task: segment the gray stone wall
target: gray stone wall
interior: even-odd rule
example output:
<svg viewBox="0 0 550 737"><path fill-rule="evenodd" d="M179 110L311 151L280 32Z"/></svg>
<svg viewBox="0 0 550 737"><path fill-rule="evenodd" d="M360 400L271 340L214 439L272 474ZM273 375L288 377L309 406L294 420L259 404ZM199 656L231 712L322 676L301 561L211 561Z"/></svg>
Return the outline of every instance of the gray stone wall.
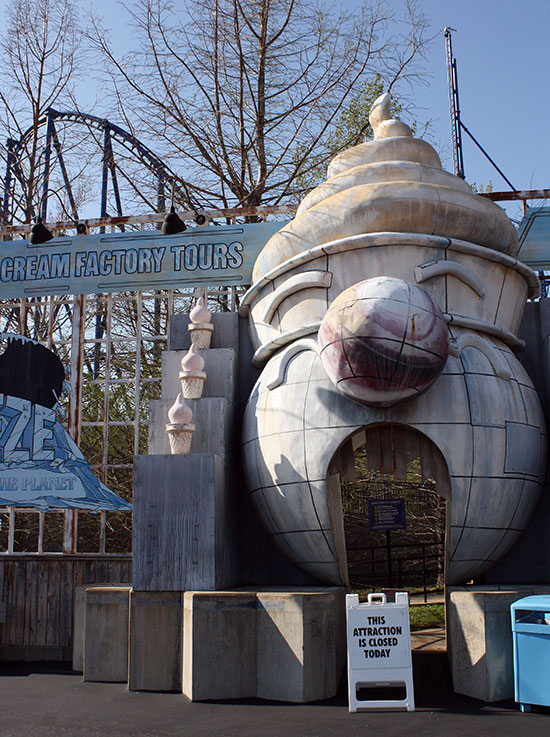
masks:
<svg viewBox="0 0 550 737"><path fill-rule="evenodd" d="M240 579L234 585L253 586L301 586L316 585L317 581L294 565L271 541L250 500L242 469L240 438L244 408L260 372L252 366L253 349L248 333L248 320L241 317L236 313L213 313L212 318L215 329L213 334L211 348L216 349L218 366L209 360L208 351L205 351L206 367L212 391L222 388L227 365L219 349L233 349L236 362L231 373L235 375L231 400L233 420L223 443L223 452L230 477L228 481L233 491L232 497L236 505L236 523L231 532L238 550L237 555L239 561ZM169 351L174 351L174 356L165 355L166 371L174 375L182 352L189 347L188 315L177 315L172 318L169 339ZM169 392L169 376L163 377L163 399L152 403L152 414L159 415L158 425L161 429L157 444L152 436L154 452L167 452L163 418L177 388ZM188 401L197 413L197 429L201 424L200 412L205 412L207 404L228 399L205 399ZM201 445L200 429L192 447L194 452L205 452L206 448ZM203 417L205 426L211 427L212 423ZM223 435L221 423L217 431ZM201 403L206 407L199 409Z"/></svg>
<svg viewBox="0 0 550 737"><path fill-rule="evenodd" d="M550 525L550 481L548 474L540 500L527 529L518 541L502 559L497 563L476 583L495 584L550 584L550 547L548 540ZM550 427L550 299L542 299L537 302L527 303L520 330L520 337L526 341L526 348L518 353L518 357L528 372L539 395L548 428Z"/></svg>

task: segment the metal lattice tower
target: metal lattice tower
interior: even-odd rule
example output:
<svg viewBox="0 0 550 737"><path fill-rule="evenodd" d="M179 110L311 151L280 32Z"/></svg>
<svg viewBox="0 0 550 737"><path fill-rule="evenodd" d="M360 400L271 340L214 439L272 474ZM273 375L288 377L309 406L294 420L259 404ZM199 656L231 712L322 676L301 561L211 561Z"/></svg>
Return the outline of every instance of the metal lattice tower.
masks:
<svg viewBox="0 0 550 737"><path fill-rule="evenodd" d="M444 34L446 46L447 68L447 73L449 89L449 99L451 123L451 130L453 153L454 174L463 179L465 178L463 156L459 100L457 71L456 60L453 55L451 33L454 29L447 27L444 30Z"/></svg>

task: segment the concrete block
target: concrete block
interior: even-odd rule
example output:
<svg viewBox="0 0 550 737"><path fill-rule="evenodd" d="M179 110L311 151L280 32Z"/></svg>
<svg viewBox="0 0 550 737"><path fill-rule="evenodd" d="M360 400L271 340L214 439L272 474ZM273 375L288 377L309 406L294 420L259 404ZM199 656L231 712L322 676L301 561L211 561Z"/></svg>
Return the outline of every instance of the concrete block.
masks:
<svg viewBox="0 0 550 737"><path fill-rule="evenodd" d="M182 691L183 618L182 613L182 596L180 592L149 592L131 591L130 600L129 691Z"/></svg>
<svg viewBox="0 0 550 737"><path fill-rule="evenodd" d="M258 602L257 619L257 698L303 703L329 698L336 693L346 657L345 640L345 600L343 587L309 592L258 592L257 597Z"/></svg>
<svg viewBox="0 0 550 737"><path fill-rule="evenodd" d="M184 592L184 693L193 700L258 697L272 700L302 703L328 698L336 693L346 659L344 589L315 587L300 590L287 587L275 590L253 589L224 592Z"/></svg>
<svg viewBox="0 0 550 737"><path fill-rule="evenodd" d="M466 586L447 588L447 646L451 667L454 692L489 702L514 698L513 656L510 605L520 598L533 594L550 593L550 587L511 586Z"/></svg>
<svg viewBox="0 0 550 737"><path fill-rule="evenodd" d="M85 597L86 612L85 617L84 661L83 665L84 681L101 682L127 682L128 674L128 648L129 602L130 586L111 586L109 587L91 587L86 590Z"/></svg>
<svg viewBox="0 0 550 737"><path fill-rule="evenodd" d="M85 585L76 588L73 612L73 634L72 643L73 647L72 656L72 669L75 671L83 671L84 657L85 623L86 599L86 591L88 587Z"/></svg>
<svg viewBox="0 0 550 737"><path fill-rule="evenodd" d="M134 467L133 566L133 585L135 590L152 591L214 590L233 586L240 581L234 518L236 507L226 481L223 459L212 454L194 453L190 455L160 455L136 456Z"/></svg>
<svg viewBox="0 0 550 737"><path fill-rule="evenodd" d="M237 376L235 351L231 349L213 349L200 352L204 362L204 370L207 374L203 390L203 397L221 397L227 400L229 404L233 404L235 400L235 385ZM173 401L181 390L181 383L177 376L181 370L181 359L186 355L186 351L165 351L162 355L162 380L161 387L162 397Z"/></svg>
<svg viewBox="0 0 550 737"><path fill-rule="evenodd" d="M192 408L195 427L191 443L191 453L214 453L220 456L228 455L231 440L230 433L233 429L231 421L232 415L228 401L222 398L203 398L194 400L184 400ZM168 411L175 399L168 399L154 400L150 402L148 455L167 454L171 453L166 428Z"/></svg>
<svg viewBox="0 0 550 737"><path fill-rule="evenodd" d="M233 348L236 350L238 346L238 314L235 312L222 312L218 313L212 313L212 322L214 329L211 341L210 349L221 348ZM187 350L190 346L190 340L188 328L189 320L189 314L176 314L171 316L168 340L168 350Z"/></svg>
<svg viewBox="0 0 550 737"><path fill-rule="evenodd" d="M86 591L91 588L98 588L121 587L131 587L130 583L122 582L124 583L105 583L85 584L76 588L73 612L72 662L72 668L76 671L83 671L84 658L85 625L86 603Z"/></svg>
<svg viewBox="0 0 550 737"><path fill-rule="evenodd" d="M183 693L193 701L199 700L239 698L254 698L256 691L256 597L254 593L220 592L199 592L185 591L184 596L184 642Z"/></svg>

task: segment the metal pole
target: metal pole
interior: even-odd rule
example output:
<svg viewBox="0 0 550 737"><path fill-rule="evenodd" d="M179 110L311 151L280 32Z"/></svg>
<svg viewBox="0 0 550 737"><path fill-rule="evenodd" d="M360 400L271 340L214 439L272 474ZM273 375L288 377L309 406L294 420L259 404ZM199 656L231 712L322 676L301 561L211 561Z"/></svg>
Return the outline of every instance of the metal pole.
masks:
<svg viewBox="0 0 550 737"><path fill-rule="evenodd" d="M105 125L104 132L103 152L102 163L102 185L101 194L100 215L101 219L107 216L107 198L108 176L109 169L108 162L108 145L110 141L110 135L109 128ZM101 226L100 230L101 234L105 232L105 228Z"/></svg>
<svg viewBox="0 0 550 737"><path fill-rule="evenodd" d="M70 204L72 217L76 220L78 220L78 212L67 170L65 164L60 143L57 134L55 127L55 124L52 117L53 140L62 174L64 179L65 187Z"/></svg>
<svg viewBox="0 0 550 737"><path fill-rule="evenodd" d="M117 212L118 216L122 216L122 206L114 159L114 155L110 131L107 127L105 131L104 150L104 154L106 158L107 165L111 173L111 177ZM124 225L120 227L124 232Z"/></svg>
<svg viewBox="0 0 550 737"><path fill-rule="evenodd" d="M68 417L68 432L78 446L80 442L81 418L83 350L84 346L86 295L75 295L73 306L70 371L70 377L72 388L69 404ZM65 510L63 549L63 553L75 553L77 548L77 536L78 510Z"/></svg>
<svg viewBox="0 0 550 737"><path fill-rule="evenodd" d="M7 155L6 158L6 172L4 180L4 192L2 212L2 220L3 224L7 224L9 219L9 199L11 186L12 168L14 155L13 150L15 142L13 139L8 138L6 142Z"/></svg>
<svg viewBox="0 0 550 737"><path fill-rule="evenodd" d="M82 385L82 369L85 315L85 295L75 295L73 309L70 372L72 389L69 403L68 418L68 432L78 446L80 441ZM73 509L65 510L64 524L63 553L75 553L77 548L77 537L78 511Z"/></svg>
<svg viewBox="0 0 550 737"><path fill-rule="evenodd" d="M80 440L80 432L82 388L82 373L85 315L85 295L74 295L71 344L70 377L72 388L69 405L68 418L68 432L78 446Z"/></svg>
<svg viewBox="0 0 550 737"><path fill-rule="evenodd" d="M428 600L427 595L427 588L426 565L426 558L425 543L422 543L422 565L423 581L423 585L424 603L427 603Z"/></svg>
<svg viewBox="0 0 550 737"><path fill-rule="evenodd" d="M451 130L453 154L454 174L465 179L462 148L462 144L459 101L458 86L458 79L456 61L453 56L452 47L451 31L456 30L449 27L444 28L444 34L446 46L447 67L447 71L449 90L449 100L451 123Z"/></svg>
<svg viewBox="0 0 550 737"><path fill-rule="evenodd" d="M104 384L103 427L103 449L101 473L101 480L106 484L108 483L107 474L107 470L109 451L108 441L109 431L110 397L111 361L112 341L111 343L112 329L112 294L108 293L106 296L105 325L105 333L106 337L105 344L105 366L104 371L105 375Z"/></svg>
<svg viewBox="0 0 550 737"><path fill-rule="evenodd" d="M15 507L9 507L9 513L8 536L7 553L14 553L15 533Z"/></svg>
<svg viewBox="0 0 550 737"><path fill-rule="evenodd" d="M473 135L464 124L460 121L460 128L463 129L475 144L484 155L497 171L510 187L513 191L517 191L517 190L506 176L491 157L485 150Z"/></svg>
<svg viewBox="0 0 550 737"><path fill-rule="evenodd" d="M390 589L393 588L392 560L391 547L391 531L386 529L386 543L387 559L388 581L388 585Z"/></svg>
<svg viewBox="0 0 550 737"><path fill-rule="evenodd" d="M44 163L43 186L40 214L43 221L47 220L48 197L49 183L52 142L54 131L54 121L52 115L48 114L47 117L47 121L46 142Z"/></svg>
<svg viewBox="0 0 550 737"><path fill-rule="evenodd" d="M39 512L39 522L38 541L37 550L38 554L42 554L43 552L44 531L45 513L43 512Z"/></svg>
<svg viewBox="0 0 550 737"><path fill-rule="evenodd" d="M159 172L157 180L157 212L161 213L165 211L166 207L165 186L164 188L165 180L163 173ZM160 224L158 225L159 229L160 229Z"/></svg>

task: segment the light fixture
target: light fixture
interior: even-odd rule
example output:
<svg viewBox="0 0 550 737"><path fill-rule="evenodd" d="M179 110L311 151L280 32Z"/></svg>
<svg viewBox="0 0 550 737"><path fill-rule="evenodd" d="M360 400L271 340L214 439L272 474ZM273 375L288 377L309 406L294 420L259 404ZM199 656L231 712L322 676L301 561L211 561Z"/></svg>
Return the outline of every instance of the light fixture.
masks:
<svg viewBox="0 0 550 737"><path fill-rule="evenodd" d="M32 226L29 239L29 244L36 245L44 243L52 239L54 235L42 224L42 218L38 216L34 225Z"/></svg>
<svg viewBox="0 0 550 737"><path fill-rule="evenodd" d="M172 205L169 213L165 217L161 229L162 234L167 235L173 235L182 232L186 230L186 225L177 214L173 205Z"/></svg>

